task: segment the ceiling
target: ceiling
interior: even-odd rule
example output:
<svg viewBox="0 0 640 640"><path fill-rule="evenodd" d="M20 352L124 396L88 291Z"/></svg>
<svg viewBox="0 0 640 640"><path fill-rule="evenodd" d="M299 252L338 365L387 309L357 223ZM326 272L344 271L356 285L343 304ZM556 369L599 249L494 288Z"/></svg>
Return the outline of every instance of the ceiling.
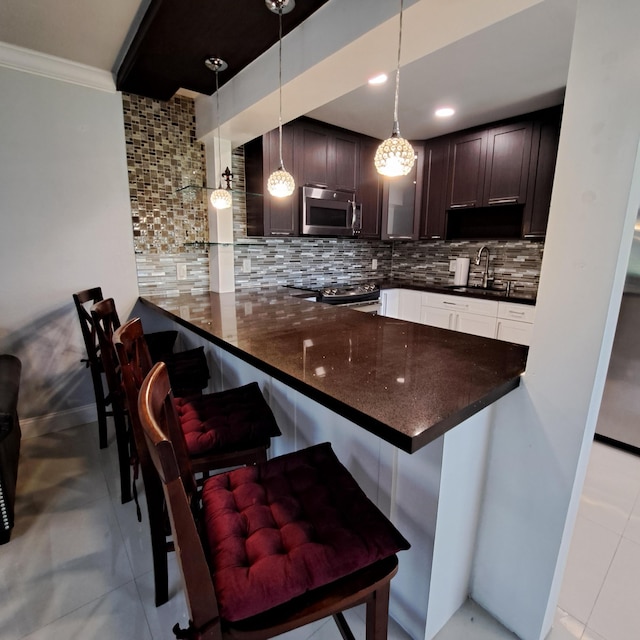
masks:
<svg viewBox="0 0 640 640"><path fill-rule="evenodd" d="M231 3L214 0L82 0L2 0L0 7L0 41L114 72L118 89L167 100L179 88L206 94L214 92L215 78L203 65L203 58L215 54L228 60L230 69L220 74L221 86L277 40L277 17L266 9L263 0L247 0ZM440 48L402 67L399 110L402 136L422 139L561 103L567 74L577 0L544 0L527 9ZM390 60L385 71L390 72L390 81L380 87L361 86L308 112L309 116L382 139L390 133L392 122L395 60ZM298 0L294 11L283 18L285 34L328 0ZM457 109L456 116L446 121L433 118L434 108L446 104ZM209 45L216 42L215 52Z"/></svg>

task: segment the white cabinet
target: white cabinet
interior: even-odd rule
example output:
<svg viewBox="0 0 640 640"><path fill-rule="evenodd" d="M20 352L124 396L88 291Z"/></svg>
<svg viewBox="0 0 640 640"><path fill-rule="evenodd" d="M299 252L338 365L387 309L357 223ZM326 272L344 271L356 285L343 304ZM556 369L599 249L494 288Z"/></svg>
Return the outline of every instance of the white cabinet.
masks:
<svg viewBox="0 0 640 640"><path fill-rule="evenodd" d="M380 314L385 316L480 336L498 339L529 346L535 313L535 307L531 305L482 299L405 289L389 289L381 292L382 307Z"/></svg>
<svg viewBox="0 0 640 640"><path fill-rule="evenodd" d="M529 345L530 343L535 313L535 306L506 302L499 302L496 332L496 338L502 340L525 345Z"/></svg>
<svg viewBox="0 0 640 640"><path fill-rule="evenodd" d="M425 293L423 300L423 305L421 313L421 322L429 325L487 337L495 337L496 329L496 320L498 303L493 301L431 293Z"/></svg>
<svg viewBox="0 0 640 640"><path fill-rule="evenodd" d="M379 315L394 318L399 318L399 309L400 289L390 289L381 291L380 295L381 305Z"/></svg>
<svg viewBox="0 0 640 640"><path fill-rule="evenodd" d="M404 320L418 323L421 322L421 311L424 294L423 292L405 289L401 289L399 299L399 313L398 317Z"/></svg>

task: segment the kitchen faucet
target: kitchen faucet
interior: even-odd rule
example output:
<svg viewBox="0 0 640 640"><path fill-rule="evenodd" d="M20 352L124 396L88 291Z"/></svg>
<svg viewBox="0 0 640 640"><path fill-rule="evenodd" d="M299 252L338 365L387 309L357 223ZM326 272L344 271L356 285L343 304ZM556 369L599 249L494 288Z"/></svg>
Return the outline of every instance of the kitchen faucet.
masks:
<svg viewBox="0 0 640 640"><path fill-rule="evenodd" d="M488 277L489 267L490 252L487 246L483 245L479 250L476 256L475 261L475 265L480 265L483 250L486 251L486 263L482 283L482 288L487 288L489 279Z"/></svg>

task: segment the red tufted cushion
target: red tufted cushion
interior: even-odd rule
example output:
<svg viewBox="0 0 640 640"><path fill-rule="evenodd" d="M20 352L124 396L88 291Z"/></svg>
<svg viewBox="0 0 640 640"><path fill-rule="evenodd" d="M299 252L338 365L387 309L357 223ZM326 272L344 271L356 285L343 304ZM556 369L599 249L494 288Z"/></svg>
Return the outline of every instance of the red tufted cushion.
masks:
<svg viewBox="0 0 640 640"><path fill-rule="evenodd" d="M281 435L275 419L256 382L244 386L216 393L173 399L185 436L186 444L190 455L195 456L213 452L239 449L268 444L270 438Z"/></svg>
<svg viewBox="0 0 640 640"><path fill-rule="evenodd" d="M230 621L236 621L258 614L313 589L338 579L410 546L404 538L365 495L345 467L338 461L329 444L325 443L273 459L263 464L239 469L207 479L203 491L204 520L210 549L212 573L222 617Z"/></svg>

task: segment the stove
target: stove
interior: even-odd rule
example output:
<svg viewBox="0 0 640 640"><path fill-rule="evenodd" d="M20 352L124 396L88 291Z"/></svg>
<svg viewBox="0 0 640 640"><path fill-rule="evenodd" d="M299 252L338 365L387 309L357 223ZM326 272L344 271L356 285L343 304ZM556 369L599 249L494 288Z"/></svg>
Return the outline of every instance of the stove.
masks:
<svg viewBox="0 0 640 640"><path fill-rule="evenodd" d="M355 285L330 286L320 290L318 296L318 301L330 304L340 305L357 304L369 301L378 300L380 296L380 290L377 284L357 284Z"/></svg>

